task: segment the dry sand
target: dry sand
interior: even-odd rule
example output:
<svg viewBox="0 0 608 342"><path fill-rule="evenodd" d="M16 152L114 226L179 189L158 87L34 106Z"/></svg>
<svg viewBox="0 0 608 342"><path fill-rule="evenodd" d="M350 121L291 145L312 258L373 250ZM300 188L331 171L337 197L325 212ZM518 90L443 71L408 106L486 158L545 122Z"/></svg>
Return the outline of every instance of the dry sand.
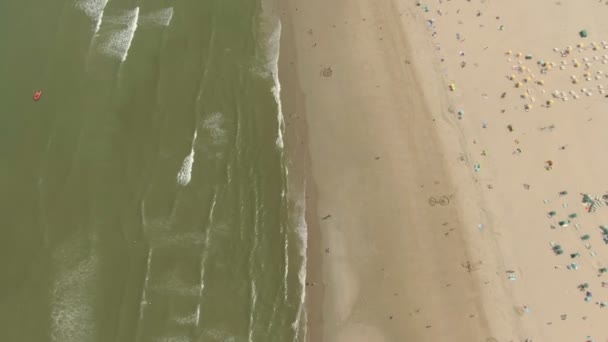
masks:
<svg viewBox="0 0 608 342"><path fill-rule="evenodd" d="M308 288L309 340L313 342L380 341L581 341L590 336L599 342L608 338L608 328L603 319L608 311L596 303L608 300L608 289L601 286L608 278L597 270L608 265L608 248L603 242L599 224L608 224L608 207L587 214L578 194L603 195L608 188L608 164L603 156L608 98L599 92L608 85L608 48L601 43L608 40L607 5L596 1L529 1L431 0L416 6L415 0L286 0L281 3L283 28L281 65L284 105L290 145L297 164L307 175L309 246ZM593 295L589 303L577 286L587 282ZM556 224L572 213L579 215L565 229ZM556 255L551 249L551 241L563 246L564 254ZM541 60L554 66L545 72L537 62ZM566 58L559 53L568 46L574 47ZM580 39L578 32L587 28L590 37ZM575 261L580 268L569 271L566 266ZM548 160L554 162L551 170L544 169ZM579 252L581 256L572 260L569 254ZM570 194L560 197L557 193L565 189ZM585 242L579 238L587 233L591 238ZM547 212L556 211L556 216L548 219ZM580 41L586 44L583 49L575 48Z"/></svg>

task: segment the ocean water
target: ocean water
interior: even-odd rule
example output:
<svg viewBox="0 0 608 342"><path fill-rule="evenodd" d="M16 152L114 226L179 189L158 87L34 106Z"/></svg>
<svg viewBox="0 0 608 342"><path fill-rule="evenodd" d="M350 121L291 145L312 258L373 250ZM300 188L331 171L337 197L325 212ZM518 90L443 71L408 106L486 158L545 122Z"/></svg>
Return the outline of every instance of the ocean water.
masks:
<svg viewBox="0 0 608 342"><path fill-rule="evenodd" d="M0 106L0 341L99 342L207 341L240 342L305 341L304 281L305 275L306 226L303 219L304 195L291 190L283 142L283 123L278 70L280 23L273 13L274 3L263 0L25 0L0 2ZM40 101L33 101L32 94L39 89L43 91Z"/></svg>

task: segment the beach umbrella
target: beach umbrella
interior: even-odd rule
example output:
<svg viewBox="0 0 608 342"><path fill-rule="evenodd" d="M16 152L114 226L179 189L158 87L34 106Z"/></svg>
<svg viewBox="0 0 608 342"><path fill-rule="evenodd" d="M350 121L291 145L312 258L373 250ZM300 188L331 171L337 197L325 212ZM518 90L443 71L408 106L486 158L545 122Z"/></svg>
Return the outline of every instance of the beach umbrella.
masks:
<svg viewBox="0 0 608 342"><path fill-rule="evenodd" d="M455 91L456 87L454 83L450 84L449 87L450 91Z"/></svg>
<svg viewBox="0 0 608 342"><path fill-rule="evenodd" d="M587 30L581 30L579 33L580 37L585 38L589 35L588 34Z"/></svg>
<svg viewBox="0 0 608 342"><path fill-rule="evenodd" d="M522 83L520 82L516 82L515 85L516 88L520 88L522 85Z"/></svg>

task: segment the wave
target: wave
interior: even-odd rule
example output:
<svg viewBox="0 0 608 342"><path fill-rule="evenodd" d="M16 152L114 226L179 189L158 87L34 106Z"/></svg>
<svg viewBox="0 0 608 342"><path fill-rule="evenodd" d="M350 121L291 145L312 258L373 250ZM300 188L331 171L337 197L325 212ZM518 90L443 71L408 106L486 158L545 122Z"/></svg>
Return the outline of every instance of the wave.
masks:
<svg viewBox="0 0 608 342"><path fill-rule="evenodd" d="M292 327L296 333L296 336L299 336L299 330L301 326L301 319L303 313L306 321L305 303L306 297L305 285L307 272L307 251L308 233L307 224L305 219L306 207L306 184L304 181L303 189L299 197L295 202L295 207L292 213L300 247L299 250L300 256L302 261L298 273L298 279L300 287L300 294L301 292L299 307L294 322L292 323ZM304 335L302 341L306 341L306 331L304 331Z"/></svg>
<svg viewBox="0 0 608 342"><path fill-rule="evenodd" d="M280 95L281 91L281 87L279 77L278 65L280 52L280 42L282 26L280 20L277 20L277 23L273 32L268 39L268 63L267 67L271 74L273 81L273 86L271 90L277 105L278 127L278 132L276 142L277 146L282 149L284 145L283 140L284 120Z"/></svg>
<svg viewBox="0 0 608 342"><path fill-rule="evenodd" d="M256 284L255 280L252 279L250 283L250 300L249 321L248 342L253 342L254 321L254 317L257 301L257 291Z"/></svg>
<svg viewBox="0 0 608 342"><path fill-rule="evenodd" d="M184 159L181 167L177 175L177 183L182 186L188 185L191 180L192 174L192 169L194 161L195 149L195 145L197 138L197 128L194 132L194 135L192 143L190 152Z"/></svg>
<svg viewBox="0 0 608 342"><path fill-rule="evenodd" d="M126 59L138 26L139 11L139 7L137 7L132 10L126 11L122 16L111 17L107 19L108 22L124 26L123 28L112 31L109 36L99 45L99 51L106 55L117 58L124 62Z"/></svg>
<svg viewBox="0 0 608 342"><path fill-rule="evenodd" d="M177 272L170 272L160 279L159 279L157 284L150 285L150 288L155 291L163 294L174 295L186 297L198 297L200 292L200 284L190 284L181 279Z"/></svg>
<svg viewBox="0 0 608 342"><path fill-rule="evenodd" d="M195 314L196 318L195 327L196 325L197 329L200 324L200 318L201 304L200 300L202 299L203 293L205 286L204 280L206 264L208 253L209 248L210 236L209 232L207 232L204 245L203 252L201 257L200 270L200 281L198 297L199 297L199 302L197 305Z"/></svg>
<svg viewBox="0 0 608 342"><path fill-rule="evenodd" d="M170 25L172 19L173 13L173 7L170 7L155 11L151 13L143 14L140 18L140 25L149 25L164 26L166 27Z"/></svg>
<svg viewBox="0 0 608 342"><path fill-rule="evenodd" d="M79 257L82 251L77 241L69 241L73 243L64 246L53 253L53 262L57 267L52 281L50 302L51 308L51 342L76 342L89 340L96 333L93 288L99 264L98 257L94 254L90 254L80 261L74 264L74 259Z"/></svg>
<svg viewBox="0 0 608 342"><path fill-rule="evenodd" d="M223 114L219 112L215 112L203 121L203 128L208 132L212 139L212 145L221 145L227 142L226 134L226 130L224 127L224 118Z"/></svg>
<svg viewBox="0 0 608 342"><path fill-rule="evenodd" d="M188 342L192 341L190 337L182 335L177 335L179 336L166 336L158 338L157 338L153 341L162 342Z"/></svg>
<svg viewBox="0 0 608 342"><path fill-rule="evenodd" d="M97 33L101 24L102 19L104 10L109 0L80 0L75 3L76 8L77 8L83 12L92 19L93 19L95 23L94 28L94 32Z"/></svg>
<svg viewBox="0 0 608 342"><path fill-rule="evenodd" d="M195 326L197 322L198 318L197 311L192 314L187 316L182 316L176 317L173 319L177 324L182 325L191 326Z"/></svg>

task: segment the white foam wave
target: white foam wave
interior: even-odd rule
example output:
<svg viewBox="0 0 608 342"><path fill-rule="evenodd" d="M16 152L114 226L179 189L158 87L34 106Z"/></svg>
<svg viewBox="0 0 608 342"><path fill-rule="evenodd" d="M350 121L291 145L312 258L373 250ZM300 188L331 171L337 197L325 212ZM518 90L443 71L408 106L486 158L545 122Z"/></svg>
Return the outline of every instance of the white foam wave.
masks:
<svg viewBox="0 0 608 342"><path fill-rule="evenodd" d="M153 252L153 248L150 248L148 252L147 259L145 276L140 305L139 320L141 321L143 318L145 307L149 304L147 300L147 294L146 290L148 287L151 270L151 264Z"/></svg>
<svg viewBox="0 0 608 342"><path fill-rule="evenodd" d="M192 172L192 168L194 161L195 149L195 145L197 137L197 130L195 130L192 144L190 153L186 156L179 171L177 175L177 183L182 186L188 185L191 180Z"/></svg>
<svg viewBox="0 0 608 342"><path fill-rule="evenodd" d="M211 329L204 332L205 336L209 337L211 339L210 341L235 342L237 341L236 337L232 336L229 332L215 329ZM201 339L204 341L209 341L207 340L209 339Z"/></svg>
<svg viewBox="0 0 608 342"><path fill-rule="evenodd" d="M224 128L224 118L223 114L219 112L215 112L203 121L203 128L208 132L212 139L212 144L217 145L221 145L227 142L226 134L226 130Z"/></svg>
<svg viewBox="0 0 608 342"><path fill-rule="evenodd" d="M305 182L303 188L301 195L295 202L295 207L292 214L295 220L296 231L299 241L300 248L299 249L301 260L302 260L298 274L298 278L299 282L301 295L300 300L300 306L292 326L298 337L299 331L301 325L300 323L303 312L305 315L305 305L304 307L306 293L305 289L307 260L307 249L308 233L307 224L305 219L306 207L306 196L305 192L306 186ZM304 336L304 341L306 337Z"/></svg>
<svg viewBox="0 0 608 342"><path fill-rule="evenodd" d="M161 293L166 294L170 294L188 297L198 297L200 292L200 288L199 284L187 284L177 273L173 272L164 276L158 283L151 286L152 289Z"/></svg>
<svg viewBox="0 0 608 342"><path fill-rule="evenodd" d="M149 243L156 248L161 247L177 247L183 249L189 247L202 246L205 242L205 234L198 232L182 233L160 232L149 232Z"/></svg>
<svg viewBox="0 0 608 342"><path fill-rule="evenodd" d="M203 293L205 286L204 280L206 263L207 259L210 242L210 230L209 227L205 235L204 246L200 262L199 295L199 302L196 309L196 322L195 326L198 328L200 324L200 317L201 301ZM216 198L217 194L215 194L210 210L210 221L212 221L213 213L215 209L216 203Z"/></svg>
<svg viewBox="0 0 608 342"><path fill-rule="evenodd" d="M285 257L284 266L283 285L284 297L284 301L287 302L288 298L289 286L288 288L289 266L289 236L285 234L284 235L284 251Z"/></svg>
<svg viewBox="0 0 608 342"><path fill-rule="evenodd" d="M108 0L80 0L75 3L76 8L77 8L83 12L93 20L98 21L101 17Z"/></svg>
<svg viewBox="0 0 608 342"><path fill-rule="evenodd" d="M177 324L184 325L196 325L197 321L197 312L196 312L188 316L177 317L173 319Z"/></svg>
<svg viewBox="0 0 608 342"><path fill-rule="evenodd" d="M139 11L139 7L137 7L132 10L124 12L122 15L111 17L107 19L108 22L116 24L123 27L113 30L105 40L105 41L100 44L99 48L101 52L109 56L117 58L124 62L126 59L138 26Z"/></svg>
<svg viewBox="0 0 608 342"><path fill-rule="evenodd" d="M154 341L161 342L190 342L191 340L191 338L187 336L181 335L179 336L166 336L154 339L156 340Z"/></svg>
<svg viewBox="0 0 608 342"><path fill-rule="evenodd" d="M144 14L140 17L140 24L144 25L148 25L169 26L171 22L173 14L173 10L172 6L167 8L161 9L150 13Z"/></svg>
<svg viewBox="0 0 608 342"><path fill-rule="evenodd" d="M284 145L283 140L284 120L280 95L281 91L281 87L279 79L279 73L278 66L280 50L281 26L280 20L278 20L275 28L268 40L268 63L267 67L271 74L273 79L273 86L271 90L277 105L278 127L278 132L276 142L277 146L282 149Z"/></svg>
<svg viewBox="0 0 608 342"><path fill-rule="evenodd" d="M257 290L255 280L251 280L250 285L250 310L249 321L248 342L253 342L253 338L254 316L257 300Z"/></svg>
<svg viewBox="0 0 608 342"><path fill-rule="evenodd" d="M73 266L66 266L73 262L73 255L70 261L70 254L75 254L75 246L69 247L54 256L54 263L58 265L52 282L50 303L51 307L51 342L76 342L89 340L96 332L94 316L94 296L95 277L98 266L98 259L93 253Z"/></svg>

